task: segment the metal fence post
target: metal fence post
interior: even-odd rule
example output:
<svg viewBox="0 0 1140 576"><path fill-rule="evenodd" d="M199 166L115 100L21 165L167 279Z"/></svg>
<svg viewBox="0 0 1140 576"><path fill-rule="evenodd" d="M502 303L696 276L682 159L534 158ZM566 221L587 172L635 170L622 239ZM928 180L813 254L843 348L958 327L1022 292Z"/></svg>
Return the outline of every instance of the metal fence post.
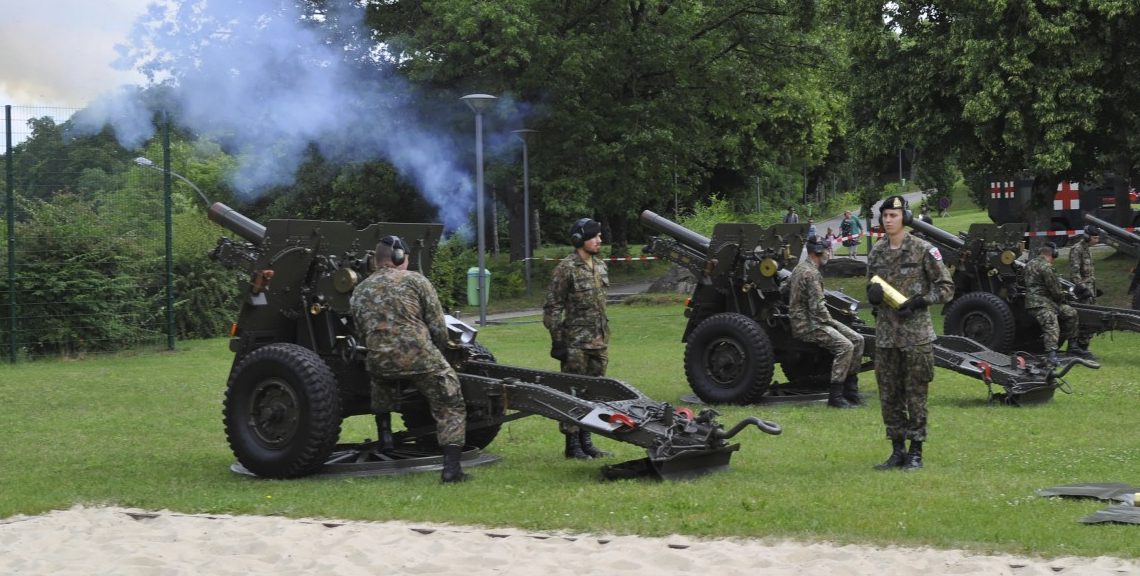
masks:
<svg viewBox="0 0 1140 576"><path fill-rule="evenodd" d="M17 328L16 313L17 309L16 296L15 239L15 231L14 173L11 118L12 109L11 105L5 105L5 142L7 229L7 268L9 315L9 361L14 364L16 360L17 344L16 340Z"/></svg>
<svg viewBox="0 0 1140 576"><path fill-rule="evenodd" d="M170 141L170 123L168 113L163 111L163 165L164 177L163 181L164 197L165 243L165 279L166 301L165 305L166 313L167 339L167 346L169 350L175 350L175 326L173 280L173 255L172 251L173 239L172 204L172 187Z"/></svg>

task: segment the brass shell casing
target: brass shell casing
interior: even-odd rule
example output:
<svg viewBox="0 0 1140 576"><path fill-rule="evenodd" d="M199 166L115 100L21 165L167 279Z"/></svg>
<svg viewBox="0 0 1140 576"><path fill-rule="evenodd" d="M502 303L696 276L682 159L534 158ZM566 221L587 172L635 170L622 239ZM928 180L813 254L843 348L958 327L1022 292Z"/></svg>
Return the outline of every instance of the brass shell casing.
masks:
<svg viewBox="0 0 1140 576"><path fill-rule="evenodd" d="M870 282L874 284L878 284L882 287L884 295L884 300L891 308L898 309L908 298L877 275L873 275Z"/></svg>

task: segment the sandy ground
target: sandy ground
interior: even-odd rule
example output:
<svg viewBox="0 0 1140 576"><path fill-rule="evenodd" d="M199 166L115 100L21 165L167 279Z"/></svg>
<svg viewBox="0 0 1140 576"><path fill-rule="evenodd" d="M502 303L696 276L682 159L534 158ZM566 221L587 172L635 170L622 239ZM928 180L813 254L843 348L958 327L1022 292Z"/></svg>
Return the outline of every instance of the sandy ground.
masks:
<svg viewBox="0 0 1140 576"><path fill-rule="evenodd" d="M574 535L416 523L286 519L277 517L187 515L173 512L110 508L76 507L39 516L14 516L0 520L0 575L99 574L118 575L373 575L461 574L465 576L504 575L547 576L601 574L714 574L718 576L893 575L1140 575L1140 562L1115 558L1063 558L1044 560L1003 555L985 556L950 550L887 548L820 543L727 539L707 540L681 536L646 538L632 536Z"/></svg>

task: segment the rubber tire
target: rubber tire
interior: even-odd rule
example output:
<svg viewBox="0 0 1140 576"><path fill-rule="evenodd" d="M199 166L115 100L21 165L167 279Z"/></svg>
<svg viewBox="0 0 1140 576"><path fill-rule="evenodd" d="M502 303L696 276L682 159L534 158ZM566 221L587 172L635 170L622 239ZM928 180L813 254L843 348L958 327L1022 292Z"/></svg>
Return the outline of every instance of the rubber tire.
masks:
<svg viewBox="0 0 1140 576"><path fill-rule="evenodd" d="M402 412L401 416L406 428L410 429L425 426L434 426L435 422L426 401ZM497 436L500 430L500 424L468 432L465 436L465 445L482 449L490 445ZM473 342L468 345L473 349L473 358L482 361L497 362L492 352L479 342ZM440 450L437 437L433 435L417 437L413 443L420 449L427 451L436 451ZM466 407L469 419L473 411L472 405Z"/></svg>
<svg viewBox="0 0 1140 576"><path fill-rule="evenodd" d="M321 468L333 451L339 437L342 418L340 396L335 377L324 361L312 350L290 343L277 343L258 348L240 360L231 372L223 406L223 418L227 440L233 453L245 468L258 476L270 478L295 478L310 474Z"/></svg>
<svg viewBox="0 0 1140 576"><path fill-rule="evenodd" d="M983 291L976 291L965 294L948 305L945 310L944 333L967 337L995 351L1008 352L1012 350L1016 334L1016 325L1013 314L1008 304L995 294Z"/></svg>
<svg viewBox="0 0 1140 576"><path fill-rule="evenodd" d="M749 317L735 313L721 313L712 316L700 323L688 337L684 358L684 368L691 388L703 402L711 404L733 404L744 405L756 403L769 391L774 371L773 350L769 337L762 327Z"/></svg>

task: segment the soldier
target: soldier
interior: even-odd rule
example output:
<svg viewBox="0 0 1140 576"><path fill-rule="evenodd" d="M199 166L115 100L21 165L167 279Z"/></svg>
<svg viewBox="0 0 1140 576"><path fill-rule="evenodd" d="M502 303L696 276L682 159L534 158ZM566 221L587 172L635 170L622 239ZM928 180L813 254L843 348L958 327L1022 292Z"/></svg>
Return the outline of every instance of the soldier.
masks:
<svg viewBox="0 0 1140 576"><path fill-rule="evenodd" d="M363 333L368 351L366 366L371 376L371 399L381 437L382 447L392 448L390 413L395 407L395 381L411 382L427 399L437 426L437 439L443 449L444 461L440 479L444 482L457 482L470 479L462 470L460 459L465 440L466 411L457 374L443 356L441 349L448 345L448 333L438 296L429 281L418 272L408 271L408 250L398 236L388 236L380 239L374 254L375 271L357 286L350 300L351 309L359 335Z"/></svg>
<svg viewBox="0 0 1140 576"><path fill-rule="evenodd" d="M1094 263L1091 253L1090 248L1099 244L1100 232L1096 226L1089 225L1084 228L1083 234L1070 250L1069 258L1071 280L1075 285L1074 294L1081 303L1096 304L1096 298L1103 293L1096 287ZM1091 340L1091 335L1078 335L1076 340L1082 350L1088 351ZM1089 352L1090 358L1093 353Z"/></svg>
<svg viewBox="0 0 1140 576"><path fill-rule="evenodd" d="M1053 364L1058 363L1057 352L1061 341L1068 340L1068 354L1088 358L1092 356L1078 343L1078 314L1072 307L1065 303L1066 293L1059 280L1053 267L1053 263L1058 254L1056 243L1047 242L1038 248L1038 256L1034 258L1026 265L1024 272L1026 288L1025 306L1029 314L1036 319L1042 331L1042 339L1048 361Z"/></svg>
<svg viewBox="0 0 1140 576"><path fill-rule="evenodd" d="M561 372L591 376L604 376L608 363L609 330L606 305L609 283L607 267L603 259L598 256L602 242L600 223L588 218L580 218L570 229L571 242L575 250L558 264L553 272L545 299L543 321L551 336L551 356L561 361ZM593 446L590 432L560 422L560 429L565 437L565 457L585 459L609 455Z"/></svg>
<svg viewBox="0 0 1140 576"><path fill-rule="evenodd" d="M833 355L828 402L828 407L843 408L853 408L864 403L858 392L858 374L864 347L864 340L861 335L831 317L825 305L825 296L820 268L828 262L831 256L831 246L815 237L807 237L807 257L796 266L790 278L789 287L790 298L789 314L793 336L802 341L819 345Z"/></svg>
<svg viewBox="0 0 1140 576"><path fill-rule="evenodd" d="M881 470L896 468L914 471L923 467L922 448L927 436L927 399L929 383L933 378L934 361L932 344L936 337L927 306L951 300L954 289L953 281L938 249L927 242L908 233L904 227L912 218L906 199L896 195L886 198L880 208L879 224L886 236L876 243L868 256L868 278L878 277L907 298L897 308L885 299L883 287L873 282L867 286L868 301L873 305L876 317L875 372L879 390L882 416L887 436L892 441L892 451L887 460L874 468ZM910 441L909 452L904 444L908 437Z"/></svg>

